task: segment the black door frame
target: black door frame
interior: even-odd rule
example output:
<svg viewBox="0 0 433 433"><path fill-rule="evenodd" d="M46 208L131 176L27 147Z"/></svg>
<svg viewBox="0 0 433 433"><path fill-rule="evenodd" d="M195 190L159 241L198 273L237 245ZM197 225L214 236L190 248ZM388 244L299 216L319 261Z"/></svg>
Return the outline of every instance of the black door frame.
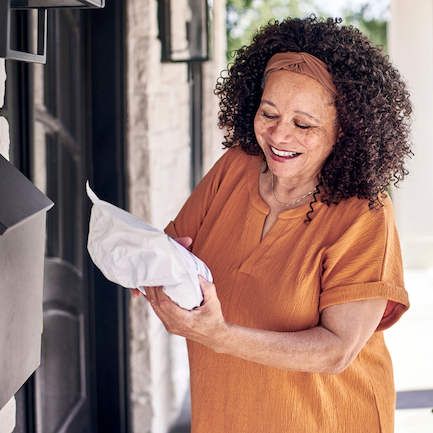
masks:
<svg viewBox="0 0 433 433"><path fill-rule="evenodd" d="M89 11L86 15L87 24L85 38L88 42L87 65L89 89L91 89L88 111L92 116L89 140L93 145L87 148L92 152L86 157L90 164L88 171L92 186L99 197L123 208L127 208L126 139L126 2L119 0L111 0L103 10ZM94 375L96 379L96 411L98 431L126 433L131 432L129 369L129 291L117 286L105 279L97 268L89 261L89 285L94 288L90 307L94 314L92 347L94 351Z"/></svg>

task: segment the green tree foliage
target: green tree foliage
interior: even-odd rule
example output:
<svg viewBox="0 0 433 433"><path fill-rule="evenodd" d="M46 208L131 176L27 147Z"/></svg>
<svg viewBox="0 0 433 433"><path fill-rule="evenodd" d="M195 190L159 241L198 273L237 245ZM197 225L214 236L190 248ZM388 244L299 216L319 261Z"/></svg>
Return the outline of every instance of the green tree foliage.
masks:
<svg viewBox="0 0 433 433"><path fill-rule="evenodd" d="M357 28L371 40L374 45L379 45L383 47L385 52L387 52L387 21L384 19L368 18L370 10L370 4L366 3L361 6L358 11L347 11L345 18L345 22L348 26L350 24Z"/></svg>
<svg viewBox="0 0 433 433"><path fill-rule="evenodd" d="M240 25L241 17L252 9L253 0L227 0L227 20L226 24L227 40L227 56L229 59L229 53L239 48L243 45L244 36L245 32L241 29Z"/></svg>
<svg viewBox="0 0 433 433"><path fill-rule="evenodd" d="M241 47L250 43L253 36L257 29L264 25L272 19L281 20L287 17L304 17L312 13L322 17L326 18L330 15L323 10L323 1L319 6L317 0L227 0L227 57L228 61L233 60L232 53ZM374 17L371 13L369 3L366 3L353 10L346 9L343 17L343 25L353 25L370 38L374 44L383 46L386 52L386 38L387 22L385 18L381 17Z"/></svg>
<svg viewBox="0 0 433 433"><path fill-rule="evenodd" d="M308 14L308 7L313 6L313 0L277 0L227 0L227 55L230 60L230 53L244 45L248 45L251 41L251 39L257 29L264 25L272 19L281 20L288 16L302 16Z"/></svg>

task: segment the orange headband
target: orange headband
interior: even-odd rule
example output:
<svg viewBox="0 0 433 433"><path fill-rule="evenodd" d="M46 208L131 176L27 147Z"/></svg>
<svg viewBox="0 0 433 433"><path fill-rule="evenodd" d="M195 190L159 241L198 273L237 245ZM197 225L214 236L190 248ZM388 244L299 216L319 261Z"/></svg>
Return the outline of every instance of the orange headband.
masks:
<svg viewBox="0 0 433 433"><path fill-rule="evenodd" d="M327 65L322 61L308 53L302 52L298 53L292 52L284 52L273 55L267 63L263 77L266 78L271 73L282 69L307 75L317 80L329 91L335 96L339 96L337 90L333 82L331 74L328 72Z"/></svg>

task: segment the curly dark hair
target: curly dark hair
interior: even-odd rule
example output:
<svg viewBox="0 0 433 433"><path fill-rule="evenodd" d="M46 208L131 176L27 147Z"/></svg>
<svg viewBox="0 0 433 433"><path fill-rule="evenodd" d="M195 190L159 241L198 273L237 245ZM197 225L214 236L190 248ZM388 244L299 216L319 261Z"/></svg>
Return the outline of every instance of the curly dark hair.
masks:
<svg viewBox="0 0 433 433"><path fill-rule="evenodd" d="M267 62L276 53L288 51L309 53L326 63L339 94L335 101L338 117L343 133L323 166L318 190L323 193L321 200L329 205L356 196L367 199L371 209L381 204L381 198L391 183L397 184L408 172L404 166L406 158L412 155L410 144L411 104L406 86L399 73L390 63L382 48L375 46L353 26L341 26L342 19L319 19L312 15L306 19L288 18L281 22L271 21L257 32L250 46L239 49L225 76L221 75L216 86L215 93L220 99L219 127L226 128L225 147L240 145L249 155L263 154L254 134L254 118L262 97L262 77ZM313 212L312 204L317 201L316 194L310 206Z"/></svg>

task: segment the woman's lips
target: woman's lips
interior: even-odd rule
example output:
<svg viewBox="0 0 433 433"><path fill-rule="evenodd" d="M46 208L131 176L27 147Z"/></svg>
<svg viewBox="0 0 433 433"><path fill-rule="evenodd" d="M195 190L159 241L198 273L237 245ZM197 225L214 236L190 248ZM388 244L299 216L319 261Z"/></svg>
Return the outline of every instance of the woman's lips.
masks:
<svg viewBox="0 0 433 433"><path fill-rule="evenodd" d="M286 159L292 159L299 155L301 155L301 153L299 153L291 151L284 151L274 148L276 147L270 146L269 145L271 156L275 156Z"/></svg>

